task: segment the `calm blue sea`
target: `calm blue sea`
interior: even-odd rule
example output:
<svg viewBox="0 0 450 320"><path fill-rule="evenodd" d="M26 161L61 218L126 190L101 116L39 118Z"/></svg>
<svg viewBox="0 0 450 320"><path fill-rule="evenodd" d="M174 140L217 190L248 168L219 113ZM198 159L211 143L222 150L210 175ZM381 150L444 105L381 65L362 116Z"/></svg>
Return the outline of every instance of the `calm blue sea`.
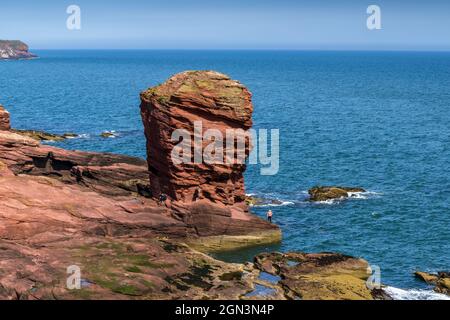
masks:
<svg viewBox="0 0 450 320"><path fill-rule="evenodd" d="M281 226L284 236L282 245L258 250L336 251L366 258L371 264L380 266L383 283L402 288L426 288L411 275L417 269L428 271L450 270L450 53L361 52L179 51L37 51L41 59L29 61L5 61L0 63L0 102L11 111L13 127L25 129L39 129L55 133L76 132L83 137L56 144L65 148L113 152L145 157L145 142L139 111L139 92L163 81L176 72L194 69L212 69L226 73L248 86L254 95L254 122L256 128L280 128L280 170L277 176L260 176L258 166L250 166L246 174L247 193L283 200L285 205L272 207L275 222ZM311 204L305 201L307 189L317 184L335 184L364 187L370 192L345 202ZM222 256L232 260L249 258L255 251L247 250ZM106 130L115 130L119 136L114 139L100 139L99 134ZM263 216L268 207L255 207L254 212Z"/></svg>

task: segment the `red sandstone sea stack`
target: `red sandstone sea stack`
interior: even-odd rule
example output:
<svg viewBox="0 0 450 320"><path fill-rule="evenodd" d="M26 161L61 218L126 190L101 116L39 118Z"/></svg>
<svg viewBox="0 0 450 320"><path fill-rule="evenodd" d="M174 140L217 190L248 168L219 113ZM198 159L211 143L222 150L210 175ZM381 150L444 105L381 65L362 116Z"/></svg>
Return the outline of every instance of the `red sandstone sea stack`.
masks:
<svg viewBox="0 0 450 320"><path fill-rule="evenodd" d="M250 213L245 202L245 193L243 173L245 169L245 158L249 155L250 147L247 130L251 128L253 107L251 100L251 94L245 86L223 74L212 71L186 71L173 76L164 83L141 93L141 112L147 140L147 159L149 168L152 193L155 198L162 193L167 194L172 202L172 211L175 216L183 221L191 228L194 238L198 237L196 242L208 250L259 244L279 241L281 237L280 230L276 225L269 223ZM215 140L203 139L200 143L200 152L206 150L213 140L223 149L218 158L224 160L213 164L202 161L195 161L195 153L198 148L198 137L205 137L212 129L223 138ZM178 163L173 159L172 152L181 142L186 143L189 151L189 161ZM175 130L181 130L188 134L187 139L173 140L172 136ZM234 135L230 142L227 136L230 132ZM239 141L241 147L235 148ZM232 159L236 161L226 161Z"/></svg>
<svg viewBox="0 0 450 320"><path fill-rule="evenodd" d="M173 76L163 84L152 88L141 94L141 111L147 139L148 160L152 190L155 196L164 193L178 201L189 202L201 199L205 199L230 205L244 201L245 196L243 174L245 167L244 163L216 163L212 166L204 161L194 162L194 135L202 135L210 129L218 130L225 139L227 130L234 129L236 136L251 128L253 107L251 100L251 94L245 86L223 74L212 71L187 71ZM177 142L172 141L172 133L178 129L183 129L191 134L191 159L190 163L175 164L170 154ZM201 124L201 132L195 132L195 123ZM201 144L204 151L210 141L204 140ZM249 156L248 142L245 148L245 156ZM226 145L225 141L220 141L226 151ZM226 153L225 151L222 158L225 162Z"/></svg>

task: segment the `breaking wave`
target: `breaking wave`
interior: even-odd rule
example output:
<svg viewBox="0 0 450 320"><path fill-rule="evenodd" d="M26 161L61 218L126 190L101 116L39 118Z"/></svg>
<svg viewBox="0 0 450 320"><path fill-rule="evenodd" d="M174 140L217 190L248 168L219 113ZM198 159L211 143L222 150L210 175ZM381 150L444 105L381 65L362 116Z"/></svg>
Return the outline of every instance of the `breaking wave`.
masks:
<svg viewBox="0 0 450 320"><path fill-rule="evenodd" d="M391 296L395 300L450 300L449 296L443 294L437 293L431 290L410 289L406 290L402 289L388 286L384 290L387 294Z"/></svg>
<svg viewBox="0 0 450 320"><path fill-rule="evenodd" d="M382 193L370 191L367 191L363 192L348 192L348 196L347 198L343 197L335 199L330 199L322 201L318 201L314 203L316 204L322 204L331 205L339 203L343 201L350 200L364 200L368 199L379 198L382 194Z"/></svg>

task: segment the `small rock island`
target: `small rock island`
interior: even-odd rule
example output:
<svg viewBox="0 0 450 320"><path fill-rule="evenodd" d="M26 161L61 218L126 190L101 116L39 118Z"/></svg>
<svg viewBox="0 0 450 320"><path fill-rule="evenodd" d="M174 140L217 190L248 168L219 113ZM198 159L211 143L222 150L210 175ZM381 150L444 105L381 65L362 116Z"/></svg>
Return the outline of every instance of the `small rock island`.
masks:
<svg viewBox="0 0 450 320"><path fill-rule="evenodd" d="M28 45L21 41L17 40L0 40L0 60L7 60L28 59L37 58L37 55L34 54L30 52L29 53L29 49Z"/></svg>

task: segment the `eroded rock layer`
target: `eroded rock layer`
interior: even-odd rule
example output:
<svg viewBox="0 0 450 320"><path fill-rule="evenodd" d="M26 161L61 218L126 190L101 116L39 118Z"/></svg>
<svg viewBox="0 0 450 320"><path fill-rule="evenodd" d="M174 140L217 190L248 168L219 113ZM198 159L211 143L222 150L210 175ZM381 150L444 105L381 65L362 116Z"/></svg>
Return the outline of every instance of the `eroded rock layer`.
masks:
<svg viewBox="0 0 450 320"><path fill-rule="evenodd" d="M10 122L10 117L9 112L4 109L3 106L0 105L0 130L10 130L11 127Z"/></svg>
<svg viewBox="0 0 450 320"><path fill-rule="evenodd" d="M195 236L200 237L195 245L205 250L213 250L281 241L281 232L277 226L259 218L249 212L245 199L244 180L245 160L250 150L250 141L246 131L252 127L252 113L253 109L250 92L241 84L225 75L214 71L188 71L177 74L162 84L141 93L141 112L147 140L147 157L152 195L156 197L163 193L169 196L173 215L187 224L191 230L195 230ZM183 161L175 161L173 155L175 148L180 146L180 140L184 145ZM206 151L213 141L223 152L214 153L214 164ZM172 140L174 132L184 134L182 139ZM208 132L215 132L214 139L207 139Z"/></svg>

